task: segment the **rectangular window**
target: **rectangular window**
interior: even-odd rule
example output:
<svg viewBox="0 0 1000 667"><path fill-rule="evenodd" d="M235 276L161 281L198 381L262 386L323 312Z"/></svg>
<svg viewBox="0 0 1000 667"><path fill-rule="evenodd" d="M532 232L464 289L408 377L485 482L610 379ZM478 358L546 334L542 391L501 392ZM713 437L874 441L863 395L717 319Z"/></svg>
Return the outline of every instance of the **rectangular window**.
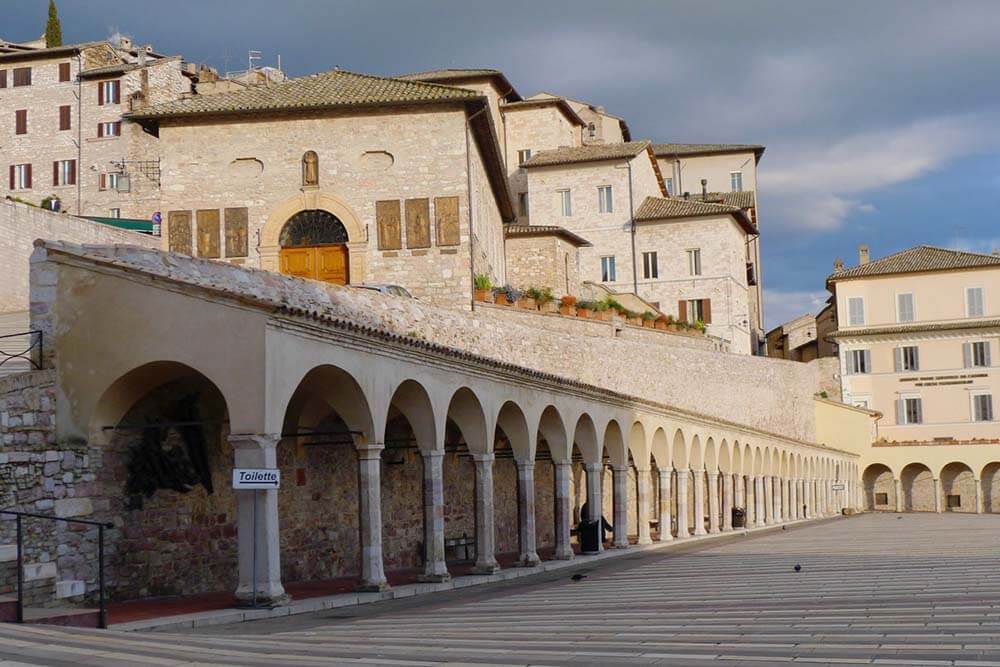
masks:
<svg viewBox="0 0 1000 667"><path fill-rule="evenodd" d="M120 136L121 126L121 121L116 121L112 122L98 123L98 138L107 137L113 137Z"/></svg>
<svg viewBox="0 0 1000 667"><path fill-rule="evenodd" d="M957 509L961 508L961 494L948 494L946 497L946 507L949 509Z"/></svg>
<svg viewBox="0 0 1000 667"><path fill-rule="evenodd" d="M871 372L871 359L869 350L850 350L846 352L847 374L867 374Z"/></svg>
<svg viewBox="0 0 1000 667"><path fill-rule="evenodd" d="M654 251L650 252L643 252L642 256L643 262L643 279L654 279L658 278L658 269L657 252Z"/></svg>
<svg viewBox="0 0 1000 667"><path fill-rule="evenodd" d="M98 105L101 106L120 103L120 82L116 80L98 82Z"/></svg>
<svg viewBox="0 0 1000 667"><path fill-rule="evenodd" d="M59 82L66 82L70 81L71 75L71 70L70 63L59 63Z"/></svg>
<svg viewBox="0 0 1000 667"><path fill-rule="evenodd" d="M665 178L665 185L668 196L673 196L674 194L673 179L668 177L669 178Z"/></svg>
<svg viewBox="0 0 1000 667"><path fill-rule="evenodd" d="M572 213L571 191L567 189L565 190L559 190L558 192L560 196L561 210L561 215L564 217L570 217Z"/></svg>
<svg viewBox="0 0 1000 667"><path fill-rule="evenodd" d="M531 149L522 149L518 151L518 160L519 164L523 164L527 162L532 157L532 153Z"/></svg>
<svg viewBox="0 0 1000 667"><path fill-rule="evenodd" d="M0 89L7 87L7 70L0 70Z"/></svg>
<svg viewBox="0 0 1000 667"><path fill-rule="evenodd" d="M119 180L122 174L118 173L105 173L99 175L99 190L112 190L117 191L119 188Z"/></svg>
<svg viewBox="0 0 1000 667"><path fill-rule="evenodd" d="M922 417L922 400L918 397L905 397L897 402L897 424L919 424L923 422Z"/></svg>
<svg viewBox="0 0 1000 667"><path fill-rule="evenodd" d="M519 215L526 218L529 214L529 201L527 192L522 192L518 194L519 206Z"/></svg>
<svg viewBox="0 0 1000 667"><path fill-rule="evenodd" d="M693 276L698 276L702 275L702 269L700 249L689 249L687 252L689 268L689 274Z"/></svg>
<svg viewBox="0 0 1000 667"><path fill-rule="evenodd" d="M863 297L848 297L848 320L850 326L861 326L865 324L864 301Z"/></svg>
<svg viewBox="0 0 1000 667"><path fill-rule="evenodd" d="M985 313L983 287L966 288L966 313L967 317L983 317Z"/></svg>
<svg viewBox="0 0 1000 667"><path fill-rule="evenodd" d="M72 129L72 109L70 105L59 106L59 130L63 131Z"/></svg>
<svg viewBox="0 0 1000 667"><path fill-rule="evenodd" d="M75 185L76 181L76 160L62 160L53 162L53 185L58 186Z"/></svg>
<svg viewBox="0 0 1000 667"><path fill-rule="evenodd" d="M597 134L596 127L595 123L592 122L588 124L588 133L590 138L596 138Z"/></svg>
<svg viewBox="0 0 1000 667"><path fill-rule="evenodd" d="M742 171L735 171L730 173L731 179L731 190L734 192L740 192L743 190L742 175Z"/></svg>
<svg viewBox="0 0 1000 667"><path fill-rule="evenodd" d="M121 213L120 208L112 208L109 212L109 217L116 219L122 218L121 217Z"/></svg>
<svg viewBox="0 0 1000 667"><path fill-rule="evenodd" d="M982 367L987 367L991 366L990 351L989 343L985 341L978 341L980 342L963 343L963 364L965 368Z"/></svg>
<svg viewBox="0 0 1000 667"><path fill-rule="evenodd" d="M599 213L613 213L613 201L612 186L608 185L598 187L599 205Z"/></svg>
<svg viewBox="0 0 1000 667"><path fill-rule="evenodd" d="M13 87L26 86L30 86L32 78L31 73L31 67L13 68Z"/></svg>
<svg viewBox="0 0 1000 667"><path fill-rule="evenodd" d="M602 282L616 282L616 264L614 256L602 256L601 260Z"/></svg>
<svg viewBox="0 0 1000 667"><path fill-rule="evenodd" d="M31 164L10 165L9 178L9 189L14 190L26 190L32 188L32 171Z"/></svg>
<svg viewBox="0 0 1000 667"><path fill-rule="evenodd" d="M876 492L875 495L875 504L878 506L888 506L888 493Z"/></svg>
<svg viewBox="0 0 1000 667"><path fill-rule="evenodd" d="M15 135L22 135L27 134L27 110L15 110Z"/></svg>
<svg viewBox="0 0 1000 667"><path fill-rule="evenodd" d="M903 346L894 349L895 363L894 365L896 372L915 371L919 371L919 354L917 346Z"/></svg>
<svg viewBox="0 0 1000 667"><path fill-rule="evenodd" d="M985 421L994 421L993 413L992 398L991 394L975 394L972 396L973 406L973 420L978 422Z"/></svg>
<svg viewBox="0 0 1000 667"><path fill-rule="evenodd" d="M711 324L711 299L689 299L691 300L680 301L678 311L680 320L692 323L700 321L705 324Z"/></svg>
<svg viewBox="0 0 1000 667"><path fill-rule="evenodd" d="M897 294L897 322L911 322L915 320L914 298L912 293L905 293L901 294Z"/></svg>

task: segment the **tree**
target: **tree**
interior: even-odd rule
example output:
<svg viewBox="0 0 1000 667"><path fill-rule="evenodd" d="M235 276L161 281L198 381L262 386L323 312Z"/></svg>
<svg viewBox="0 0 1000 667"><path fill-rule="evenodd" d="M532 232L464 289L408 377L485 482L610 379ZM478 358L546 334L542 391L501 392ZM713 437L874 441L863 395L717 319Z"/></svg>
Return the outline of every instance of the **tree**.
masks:
<svg viewBox="0 0 1000 667"><path fill-rule="evenodd" d="M55 0L49 0L48 17L45 30L45 39L47 48L61 46L62 42L61 25L58 16Z"/></svg>

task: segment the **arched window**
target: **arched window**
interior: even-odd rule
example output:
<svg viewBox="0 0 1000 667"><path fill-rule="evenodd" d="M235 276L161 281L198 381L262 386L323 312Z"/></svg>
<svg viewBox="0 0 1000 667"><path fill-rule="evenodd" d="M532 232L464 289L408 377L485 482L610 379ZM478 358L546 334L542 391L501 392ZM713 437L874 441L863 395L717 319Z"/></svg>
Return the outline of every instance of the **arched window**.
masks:
<svg viewBox="0 0 1000 667"><path fill-rule="evenodd" d="M348 242L348 234L342 222L333 214L324 210L314 209L301 211L290 218L281 230L279 241L282 248L303 247L326 245L343 244Z"/></svg>

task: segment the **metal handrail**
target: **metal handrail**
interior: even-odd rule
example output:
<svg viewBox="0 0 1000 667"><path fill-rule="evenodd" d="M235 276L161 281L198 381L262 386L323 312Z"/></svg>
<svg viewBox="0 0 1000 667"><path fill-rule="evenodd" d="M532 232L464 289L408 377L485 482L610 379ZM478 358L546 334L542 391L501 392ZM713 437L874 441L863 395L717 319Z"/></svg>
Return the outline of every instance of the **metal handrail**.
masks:
<svg viewBox="0 0 1000 667"><path fill-rule="evenodd" d="M32 331L10 334L0 335L0 340L22 336L30 336L31 340L30 345L24 351L17 353L10 353L0 349L0 368L9 361L16 359L21 359L28 362L33 370L41 370L44 356L44 348L43 343L44 335L43 331L33 330ZM36 347L38 350L38 361L36 362L31 353Z"/></svg>
<svg viewBox="0 0 1000 667"><path fill-rule="evenodd" d="M98 546L99 621L97 626L101 629L107 629L107 614L104 587L104 529L114 527L114 523L82 519L59 517L48 515L10 510L0 510L0 515L11 515L16 517L17 547L17 592L16 623L24 623L24 588L23 537L22 518L34 518L87 525L97 526L99 535Z"/></svg>

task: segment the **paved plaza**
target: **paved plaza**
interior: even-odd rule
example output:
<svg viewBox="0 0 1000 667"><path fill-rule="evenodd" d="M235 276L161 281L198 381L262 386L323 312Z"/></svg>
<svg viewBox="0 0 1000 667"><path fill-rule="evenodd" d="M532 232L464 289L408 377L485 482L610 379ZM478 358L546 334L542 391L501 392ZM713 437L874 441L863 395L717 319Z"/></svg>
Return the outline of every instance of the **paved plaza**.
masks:
<svg viewBox="0 0 1000 667"><path fill-rule="evenodd" d="M823 522L753 537L736 537L687 549L645 553L496 585L281 619L177 633L130 633L9 625L0 625L0 660L46 665L191 664L272 665L388 664L396 665L481 664L581 665L646 664L764 664L794 661L801 664L1000 665L1000 517L987 515L879 514ZM576 582L570 578L575 572L586 576Z"/></svg>

